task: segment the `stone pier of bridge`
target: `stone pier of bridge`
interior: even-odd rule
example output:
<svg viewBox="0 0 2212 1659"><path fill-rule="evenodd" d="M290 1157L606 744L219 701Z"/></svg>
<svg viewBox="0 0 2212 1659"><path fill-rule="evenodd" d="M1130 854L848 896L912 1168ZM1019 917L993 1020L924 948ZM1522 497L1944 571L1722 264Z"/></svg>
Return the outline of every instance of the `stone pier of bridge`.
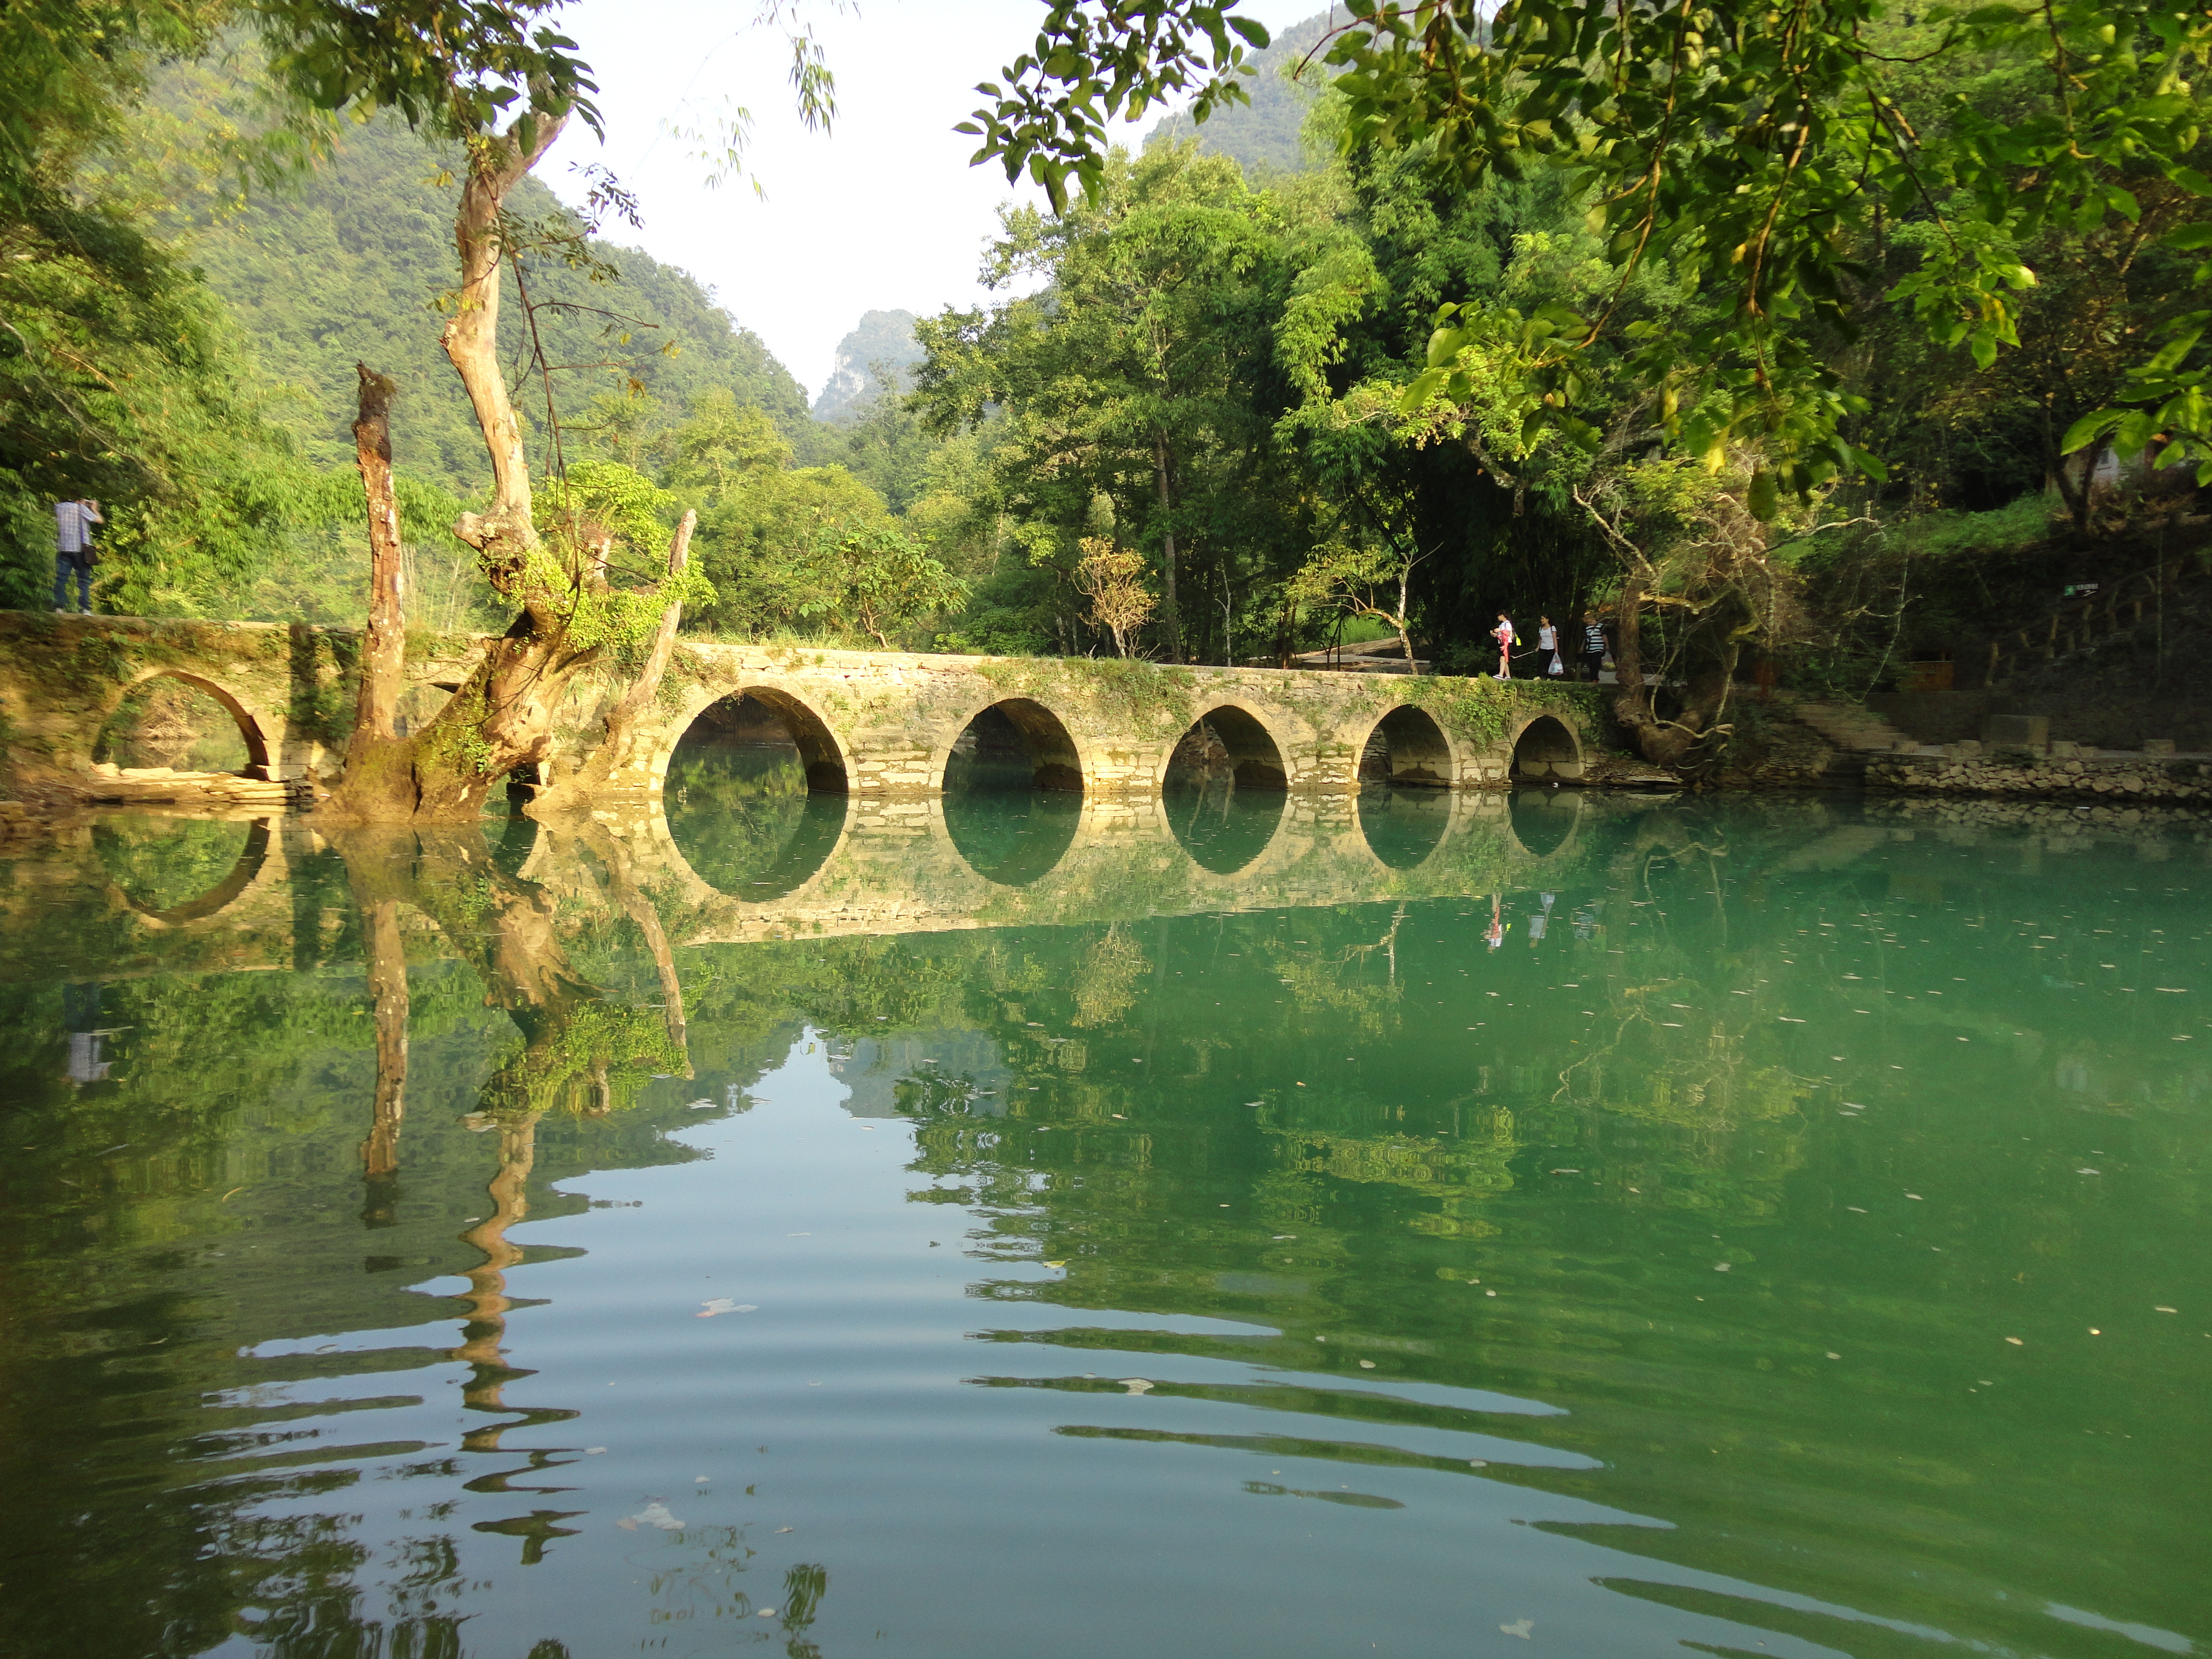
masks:
<svg viewBox="0 0 2212 1659"><path fill-rule="evenodd" d="M655 701L618 755L604 750L605 714L624 684L585 675L568 688L534 781L549 808L628 811L659 795L684 734L714 706L748 699L785 728L805 763L810 788L882 802L924 802L941 793L964 733L986 729L1029 760L1036 784L1103 799L1157 794L1187 736L1244 786L1340 794L1374 781L1467 790L1581 777L1604 720L1595 688L1534 682L1162 665L1111 659L1004 658L838 650L684 640ZM94 758L103 726L136 687L166 675L210 695L236 724L257 775L333 782L350 731L360 644L356 630L309 626L0 612L0 727L12 766L52 781L98 783ZM411 718L424 719L474 668L481 639L416 634L409 641Z"/></svg>

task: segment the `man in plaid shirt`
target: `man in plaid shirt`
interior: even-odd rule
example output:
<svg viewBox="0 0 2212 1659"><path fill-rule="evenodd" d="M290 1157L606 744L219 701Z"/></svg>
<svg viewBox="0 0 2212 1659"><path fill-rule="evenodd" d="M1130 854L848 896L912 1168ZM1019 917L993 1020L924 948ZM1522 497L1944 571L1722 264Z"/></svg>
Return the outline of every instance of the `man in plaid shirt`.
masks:
<svg viewBox="0 0 2212 1659"><path fill-rule="evenodd" d="M66 614L79 607L87 614L92 613L91 590L92 570L95 559L92 526L105 524L95 501L87 499L58 501L55 509L57 520L57 571L55 588L56 611ZM70 592L72 571L79 591L78 605L72 607Z"/></svg>

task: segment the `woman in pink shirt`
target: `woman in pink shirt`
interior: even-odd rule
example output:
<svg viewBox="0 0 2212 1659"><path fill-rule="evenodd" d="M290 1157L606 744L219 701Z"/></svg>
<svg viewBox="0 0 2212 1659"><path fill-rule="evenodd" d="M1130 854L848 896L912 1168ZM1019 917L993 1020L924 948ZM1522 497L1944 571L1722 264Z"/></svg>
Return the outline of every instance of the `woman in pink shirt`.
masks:
<svg viewBox="0 0 2212 1659"><path fill-rule="evenodd" d="M1498 615L1498 624L1492 631L1499 646L1500 655L1496 677L1501 679L1510 678L1510 653L1516 640L1514 626L1507 614L1502 611Z"/></svg>

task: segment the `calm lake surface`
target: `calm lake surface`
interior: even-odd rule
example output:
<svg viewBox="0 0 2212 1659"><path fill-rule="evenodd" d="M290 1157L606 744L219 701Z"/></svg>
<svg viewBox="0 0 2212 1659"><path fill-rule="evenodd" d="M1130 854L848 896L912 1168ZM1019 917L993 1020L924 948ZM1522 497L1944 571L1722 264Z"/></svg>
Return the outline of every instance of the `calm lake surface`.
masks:
<svg viewBox="0 0 2212 1659"><path fill-rule="evenodd" d="M1327 804L1191 789L1131 811L1003 789L877 814L735 762L678 774L664 817L330 843L301 823L117 815L0 862L0 1653L102 1659L205 1653L334 1656L1189 1656L2207 1654L2212 1634L2212 823L1854 800L1388 794Z"/></svg>

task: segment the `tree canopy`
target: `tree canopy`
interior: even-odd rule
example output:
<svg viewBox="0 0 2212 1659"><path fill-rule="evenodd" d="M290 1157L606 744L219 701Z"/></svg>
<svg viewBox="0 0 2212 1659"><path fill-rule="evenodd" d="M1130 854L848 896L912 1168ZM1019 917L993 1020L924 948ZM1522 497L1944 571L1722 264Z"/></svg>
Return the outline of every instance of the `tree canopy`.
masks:
<svg viewBox="0 0 2212 1659"><path fill-rule="evenodd" d="M1426 368L1407 401L1474 394L1462 354L1504 334L1525 360L1520 419L1596 447L1589 384L1604 362L1620 361L1671 443L1716 468L1733 445L1757 446L1753 507L1770 517L1779 487L1802 494L1844 473L1882 474L1886 463L1847 430L1865 404L1845 388L1840 362L1875 306L1902 301L1932 342L1964 346L1984 369L2019 343L2020 296L2038 281L2026 246L2048 233L2091 234L2109 218L2136 227L2140 243L2185 251L2211 244L2192 209L2212 188L2195 163L2201 127L2194 82L2212 47L2212 15L2172 0L2067 0L1918 11L1881 0L1800 0L1774 8L1601 0L1350 0L1318 52L1342 106L1346 153L1410 151L1463 189L1555 168L1586 207L1619 270L1613 289L1537 313L1440 306ZM1012 176L1025 168L1058 197L1072 176L1095 197L1103 180L1097 112L1129 108L1195 84L1194 120L1240 94L1243 53L1226 32L1265 46L1266 33L1200 0L1167 0L1137 12L1060 3L971 125ZM2136 448L2162 425L2212 469L2202 395L2183 365L2210 313L2190 309L2162 319L2130 367L2123 401L2165 400L2154 415L2093 414L2075 436L2112 430ZM1709 303L1662 322L1623 305L1645 263L1665 263ZM2047 89L2024 107L1991 109L1972 86L1996 64ZM1912 268L1884 283L1871 254L1902 223L1918 227Z"/></svg>

